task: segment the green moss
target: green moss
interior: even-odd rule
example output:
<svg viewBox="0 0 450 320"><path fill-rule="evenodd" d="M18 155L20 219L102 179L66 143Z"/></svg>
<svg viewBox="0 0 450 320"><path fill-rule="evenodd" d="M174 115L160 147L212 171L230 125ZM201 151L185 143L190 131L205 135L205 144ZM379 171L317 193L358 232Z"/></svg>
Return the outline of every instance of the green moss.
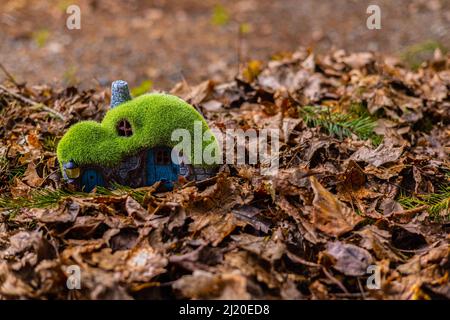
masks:
<svg viewBox="0 0 450 320"><path fill-rule="evenodd" d="M45 46L47 42L50 35L50 32L46 29L42 29L33 33L32 36L35 42L39 48L41 48Z"/></svg>
<svg viewBox="0 0 450 320"><path fill-rule="evenodd" d="M213 25L219 26L223 26L227 24L230 20L230 15L227 9L223 6L219 4L218 4L213 8L212 21Z"/></svg>
<svg viewBox="0 0 450 320"><path fill-rule="evenodd" d="M191 106L177 97L165 94L145 94L118 106L108 112L102 122L86 121L75 124L71 127L58 144L57 155L61 164L72 160L79 165L97 164L110 167L117 165L122 159L143 149L158 146L174 147L179 142L171 140L172 132L177 129L185 129L190 132L192 141L194 141L194 123L199 120L202 125L202 133L209 131L208 125L201 115ZM128 120L134 133L129 137L119 136L117 132L117 124L124 119ZM202 151L211 143L217 143L214 137L209 141L202 141ZM186 155L193 159L194 146L192 142L191 154Z"/></svg>
<svg viewBox="0 0 450 320"><path fill-rule="evenodd" d="M69 66L64 72L63 76L64 80L65 83L70 86L74 86L78 84L79 82L77 75L78 70L76 66L74 65Z"/></svg>
<svg viewBox="0 0 450 320"><path fill-rule="evenodd" d="M132 96L136 97L144 94L149 92L151 89L153 85L153 82L150 80L144 80L146 81L142 81L139 86L132 88L131 91Z"/></svg>
<svg viewBox="0 0 450 320"><path fill-rule="evenodd" d="M440 49L444 55L447 53L447 49L439 42L433 40L429 40L407 47L400 55L403 61L410 67L414 70L417 70L423 62L432 58L433 54L436 49Z"/></svg>

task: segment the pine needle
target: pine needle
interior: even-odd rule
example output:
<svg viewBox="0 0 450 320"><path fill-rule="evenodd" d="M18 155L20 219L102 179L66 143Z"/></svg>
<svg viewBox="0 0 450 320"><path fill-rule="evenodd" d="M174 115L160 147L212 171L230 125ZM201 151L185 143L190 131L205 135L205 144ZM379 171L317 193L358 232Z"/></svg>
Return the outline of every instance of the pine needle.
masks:
<svg viewBox="0 0 450 320"><path fill-rule="evenodd" d="M126 194L130 196L138 202L142 204L144 201L145 197L148 193L150 190L154 190L150 187L146 187L138 188L134 189L130 187L121 185L119 184L113 184L111 188L106 188L101 186L97 186L96 189L96 193L100 195L112 196L117 195L124 195Z"/></svg>
<svg viewBox="0 0 450 320"><path fill-rule="evenodd" d="M142 204L146 195L150 191L148 187L135 189L128 187L115 184L111 189L103 187L97 186L95 194L59 189L55 190L49 189L37 189L33 191L27 196L16 197L0 196L0 209L3 209L12 213L17 212L23 208L42 208L51 207L57 204L64 199L70 197L77 197L81 198L86 197L107 196L115 196L128 194L137 201Z"/></svg>
<svg viewBox="0 0 450 320"><path fill-rule="evenodd" d="M57 204L61 200L68 197L80 195L85 193L68 191L60 189L56 190L48 189L38 189L31 192L30 196L14 197L10 197L4 196L0 197L0 209L14 210L18 210L22 208L43 208L51 206Z"/></svg>
<svg viewBox="0 0 450 320"><path fill-rule="evenodd" d="M299 110L302 117L306 124L310 127L320 127L327 131L327 133L340 139L354 135L363 140L371 139L374 145L381 143L381 137L376 135L373 131L376 125L376 120L366 114L359 114L353 111L347 113L335 112L331 112L330 108L323 106L306 106Z"/></svg>
<svg viewBox="0 0 450 320"><path fill-rule="evenodd" d="M450 185L442 187L437 193L432 193L428 194L418 195L414 197L410 197L403 195L397 200L404 208L408 209L412 209L419 206L427 206L427 210L432 218L439 219L444 216L446 220L450 219Z"/></svg>

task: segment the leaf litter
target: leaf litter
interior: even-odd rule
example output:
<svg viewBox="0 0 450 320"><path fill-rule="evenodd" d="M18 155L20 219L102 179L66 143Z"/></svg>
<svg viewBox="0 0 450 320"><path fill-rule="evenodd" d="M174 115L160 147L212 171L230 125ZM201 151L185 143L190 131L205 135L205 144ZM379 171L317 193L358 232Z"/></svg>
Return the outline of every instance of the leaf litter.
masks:
<svg viewBox="0 0 450 320"><path fill-rule="evenodd" d="M260 165L223 165L215 178L194 182L180 182L172 192L160 192L157 185L136 189L117 186L114 190L99 188L90 194L70 190L61 179L55 153L57 142L70 125L84 119L100 120L107 109L109 93L101 89L79 91L75 86L61 90L50 87L6 83L0 87L0 299L378 299L450 299L449 225L450 139L450 58L436 50L434 58L412 72L395 59L370 53L347 53L341 49L320 56L303 48L294 53L281 55L266 63L250 63L235 80L224 83L208 81L194 87L181 82L171 91L194 105L214 128L252 129L277 128L281 130L280 166L278 175L270 177L259 174ZM69 290L67 284L70 266L80 267L81 290ZM370 265L380 271L381 286L375 291L367 287Z"/></svg>

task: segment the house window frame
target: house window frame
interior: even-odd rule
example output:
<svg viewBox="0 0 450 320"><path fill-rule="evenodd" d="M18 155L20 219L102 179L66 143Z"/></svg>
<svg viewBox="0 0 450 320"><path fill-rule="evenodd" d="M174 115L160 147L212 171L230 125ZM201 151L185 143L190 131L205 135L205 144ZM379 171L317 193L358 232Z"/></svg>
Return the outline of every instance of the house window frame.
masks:
<svg viewBox="0 0 450 320"><path fill-rule="evenodd" d="M117 131L119 136L124 137L131 137L134 133L133 128L129 120L125 119L122 119L118 121L117 126Z"/></svg>
<svg viewBox="0 0 450 320"><path fill-rule="evenodd" d="M169 150L159 149L155 151L155 164L158 165L170 165L171 163L171 159Z"/></svg>

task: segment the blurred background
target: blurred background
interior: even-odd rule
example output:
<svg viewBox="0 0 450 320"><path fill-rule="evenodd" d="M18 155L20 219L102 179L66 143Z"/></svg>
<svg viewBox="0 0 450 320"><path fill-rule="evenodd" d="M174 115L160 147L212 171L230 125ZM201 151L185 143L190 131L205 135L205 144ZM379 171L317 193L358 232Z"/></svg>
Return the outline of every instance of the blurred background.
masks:
<svg viewBox="0 0 450 320"><path fill-rule="evenodd" d="M198 0L171 1L165 0L128 0L116 1L82 0L1 0L0 5L0 64L18 80L29 84L76 85L83 87L109 86L111 81L120 78L128 81L135 90L170 89L176 83L184 79L192 85L204 79L224 80L236 76L238 65L254 59L265 60L277 54L294 50L300 46L308 47L318 52L340 47L348 51L373 51L395 55L408 59L412 56L432 54L435 48L446 49L450 43L449 29L450 23L450 0L388 0L384 1L370 0L321 0L250 0L228 1ZM381 30L370 30L366 27L367 7L371 4L379 5L381 10ZM66 26L67 6L77 4L81 10L81 30L69 30ZM0 77L5 78L4 72L0 72Z"/></svg>

